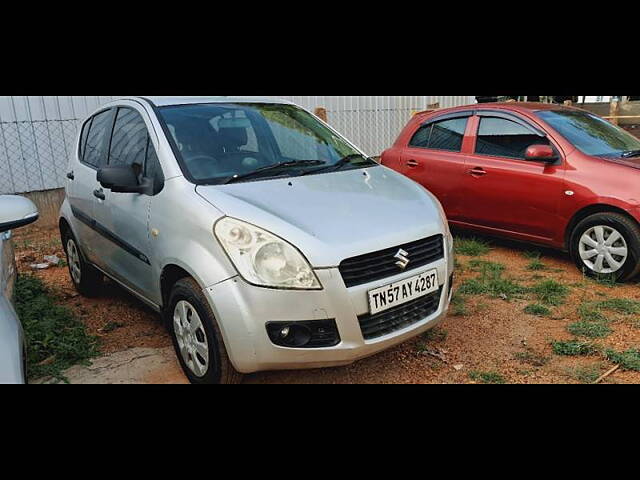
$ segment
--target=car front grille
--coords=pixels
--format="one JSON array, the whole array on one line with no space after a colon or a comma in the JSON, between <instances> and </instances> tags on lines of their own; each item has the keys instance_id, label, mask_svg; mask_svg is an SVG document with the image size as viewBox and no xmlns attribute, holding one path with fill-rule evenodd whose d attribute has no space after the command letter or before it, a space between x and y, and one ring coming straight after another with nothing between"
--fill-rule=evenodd
<instances>
[{"instance_id":1,"label":"car front grille","mask_svg":"<svg viewBox=\"0 0 640 480\"><path fill-rule=\"evenodd\" d=\"M424 266L444 257L443 236L439 234L434 236L398 246L346 259L340 263L339 270L347 288L371 282ZM404 270L396 265L398 259L394 257L401 249L407 252L409 262Z\"/></svg>"},{"instance_id":2,"label":"car front grille","mask_svg":"<svg viewBox=\"0 0 640 480\"><path fill-rule=\"evenodd\" d=\"M439 305L442 292L442 287L437 291L432 293L388 310L373 315L365 314L358 317L362 333L365 340L370 340L393 332L405 328L422 320L437 311Z\"/></svg>"}]
</instances>

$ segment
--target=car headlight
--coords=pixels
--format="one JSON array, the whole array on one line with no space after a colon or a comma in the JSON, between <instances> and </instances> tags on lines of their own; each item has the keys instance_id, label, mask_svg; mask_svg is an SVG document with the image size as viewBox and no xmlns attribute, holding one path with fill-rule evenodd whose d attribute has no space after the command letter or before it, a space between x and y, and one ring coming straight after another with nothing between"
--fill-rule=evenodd
<instances>
[{"instance_id":1,"label":"car headlight","mask_svg":"<svg viewBox=\"0 0 640 480\"><path fill-rule=\"evenodd\" d=\"M306 259L295 247L284 240L254 225L229 217L225 217L217 222L214 227L214 233L239 273L247 282L260 286L290 289L321 289L322 287L317 277Z\"/></svg>"}]
</instances>

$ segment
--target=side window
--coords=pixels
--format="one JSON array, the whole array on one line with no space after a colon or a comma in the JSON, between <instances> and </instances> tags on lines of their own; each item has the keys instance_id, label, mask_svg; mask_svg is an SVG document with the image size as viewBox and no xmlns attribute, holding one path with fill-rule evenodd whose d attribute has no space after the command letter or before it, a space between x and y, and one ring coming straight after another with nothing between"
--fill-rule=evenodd
<instances>
[{"instance_id":1,"label":"side window","mask_svg":"<svg viewBox=\"0 0 640 480\"><path fill-rule=\"evenodd\" d=\"M148 133L144 121L138 112L129 108L119 108L114 126L109 155L109 165L130 165L137 164L144 167L148 140Z\"/></svg>"},{"instance_id":2,"label":"side window","mask_svg":"<svg viewBox=\"0 0 640 480\"><path fill-rule=\"evenodd\" d=\"M413 136L409 144L409 146L421 148L427 148L432 127L432 124L428 124L420 127L418 131Z\"/></svg>"},{"instance_id":3,"label":"side window","mask_svg":"<svg viewBox=\"0 0 640 480\"><path fill-rule=\"evenodd\" d=\"M83 124L80 139L79 149L79 153L78 153L80 161L83 161L84 157L86 143L88 134L92 123L92 119L89 119Z\"/></svg>"},{"instance_id":4,"label":"side window","mask_svg":"<svg viewBox=\"0 0 640 480\"><path fill-rule=\"evenodd\" d=\"M99 168L103 166L106 158L106 150L107 146L105 141L106 137L110 132L112 113L111 109L98 114L93 117L87 137L83 161L87 164L95 168Z\"/></svg>"},{"instance_id":5,"label":"side window","mask_svg":"<svg viewBox=\"0 0 640 480\"><path fill-rule=\"evenodd\" d=\"M467 124L468 117L463 118L458 118L431 123L420 128L416 133L410 142L410 146L456 152L461 152L463 140Z\"/></svg>"},{"instance_id":6,"label":"side window","mask_svg":"<svg viewBox=\"0 0 640 480\"><path fill-rule=\"evenodd\" d=\"M485 117L481 117L479 127L475 152L479 154L485 155L518 159L523 159L527 148L532 145L537 144L549 145L550 144L547 138L539 135L517 123L503 118Z\"/></svg>"},{"instance_id":7,"label":"side window","mask_svg":"<svg viewBox=\"0 0 640 480\"><path fill-rule=\"evenodd\" d=\"M155 180L159 180L162 176L162 172L154 145L150 138L147 138L146 157L144 175Z\"/></svg>"}]
</instances>

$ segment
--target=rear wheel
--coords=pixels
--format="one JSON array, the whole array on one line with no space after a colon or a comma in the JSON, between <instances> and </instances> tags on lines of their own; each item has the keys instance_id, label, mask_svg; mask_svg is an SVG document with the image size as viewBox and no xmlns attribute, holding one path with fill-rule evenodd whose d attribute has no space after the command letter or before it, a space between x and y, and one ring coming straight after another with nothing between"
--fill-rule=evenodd
<instances>
[{"instance_id":1,"label":"rear wheel","mask_svg":"<svg viewBox=\"0 0 640 480\"><path fill-rule=\"evenodd\" d=\"M616 281L625 281L637 275L640 270L640 228L636 222L621 214L610 212L592 214L581 221L573 230L570 241L570 252L578 268L589 276Z\"/></svg>"},{"instance_id":2,"label":"rear wheel","mask_svg":"<svg viewBox=\"0 0 640 480\"><path fill-rule=\"evenodd\" d=\"M76 289L81 295L91 297L96 296L99 292L103 283L103 274L94 267L85 261L79 248L77 241L68 228L65 228L62 233L62 240L67 258L68 267L71 279Z\"/></svg>"},{"instance_id":3,"label":"rear wheel","mask_svg":"<svg viewBox=\"0 0 640 480\"><path fill-rule=\"evenodd\" d=\"M242 375L233 368L226 350L219 327L209 304L198 284L191 278L183 278L176 283L171 292L169 306L166 314L171 317L167 319L177 357L184 372L191 383L198 384L240 383Z\"/></svg>"}]
</instances>

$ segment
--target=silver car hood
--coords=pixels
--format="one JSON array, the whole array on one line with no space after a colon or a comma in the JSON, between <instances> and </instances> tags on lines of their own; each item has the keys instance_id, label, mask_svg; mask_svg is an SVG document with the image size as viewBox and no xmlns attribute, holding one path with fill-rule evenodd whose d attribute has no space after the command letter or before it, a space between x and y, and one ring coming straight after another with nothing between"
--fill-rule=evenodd
<instances>
[{"instance_id":1,"label":"silver car hood","mask_svg":"<svg viewBox=\"0 0 640 480\"><path fill-rule=\"evenodd\" d=\"M433 195L413 181L385 167L377 166L371 168L297 177L255 181L235 184L197 187L197 193L226 215L246 221L272 232L299 248L314 267L333 267L338 265L343 259L399 245L443 232L443 227L438 202Z\"/></svg>"}]
</instances>

